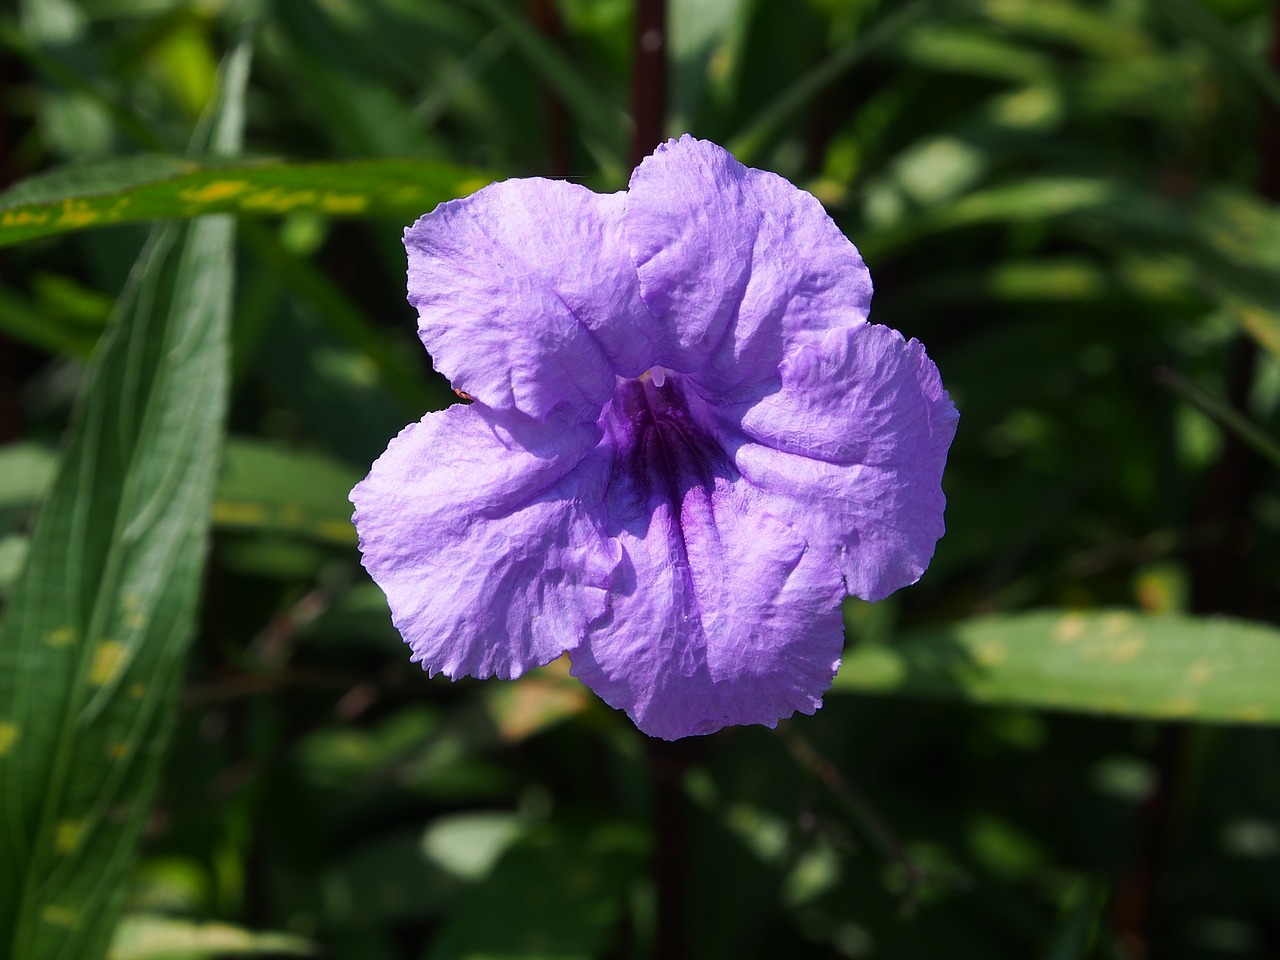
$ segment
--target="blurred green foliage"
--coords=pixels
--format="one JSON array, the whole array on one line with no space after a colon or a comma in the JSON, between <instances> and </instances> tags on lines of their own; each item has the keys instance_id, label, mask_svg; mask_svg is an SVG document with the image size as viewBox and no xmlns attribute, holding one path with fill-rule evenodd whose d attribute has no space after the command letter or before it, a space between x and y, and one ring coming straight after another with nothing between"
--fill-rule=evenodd
<instances>
[{"instance_id":1,"label":"blurred green foliage","mask_svg":"<svg viewBox=\"0 0 1280 960\"><path fill-rule=\"evenodd\" d=\"M373 960L812 957L1262 958L1280 955L1280 489L1280 79L1267 62L1280 23L1264 0L668 0L668 130L709 138L813 191L867 258L877 285L874 318L926 343L963 415L947 475L948 531L923 582L878 605L848 604L846 668L819 715L666 747L650 744L555 665L514 683L427 681L408 660L379 593L358 567L344 494L402 425L455 399L420 347L405 296L401 228L436 203L505 176L551 175L620 190L629 174L632 0L22 0L0 14L0 245L0 600L0 957L96 959L112 934L113 959L312 955ZM219 67L246 31L254 51L243 97ZM143 595L121 589L133 570L152 578ZM227 111L244 119L243 149L229 133ZM238 213L234 254L227 221L202 213Z\"/></svg>"}]
</instances>

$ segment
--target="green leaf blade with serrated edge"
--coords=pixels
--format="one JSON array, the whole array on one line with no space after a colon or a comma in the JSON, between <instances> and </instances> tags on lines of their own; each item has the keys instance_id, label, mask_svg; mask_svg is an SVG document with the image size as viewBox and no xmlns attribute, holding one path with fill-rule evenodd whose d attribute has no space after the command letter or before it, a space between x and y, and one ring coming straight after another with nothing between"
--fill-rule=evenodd
<instances>
[{"instance_id":1,"label":"green leaf blade with serrated edge","mask_svg":"<svg viewBox=\"0 0 1280 960\"><path fill-rule=\"evenodd\" d=\"M0 196L0 246L88 228L226 212L250 216L269 216L300 212L334 216L389 216L411 221L441 202L472 193L494 178L474 170L436 160L384 159L310 163L205 161L143 155L68 167L30 178Z\"/></svg>"},{"instance_id":2,"label":"green leaf blade with serrated edge","mask_svg":"<svg viewBox=\"0 0 1280 960\"><path fill-rule=\"evenodd\" d=\"M0 864L0 954L12 960L95 960L107 951L133 853L155 789L201 582L227 398L230 310L233 275L233 221L218 217L157 228L141 255L88 371L65 453L32 537L28 559L0 626ZM228 59L225 105L214 139L219 150L237 149L248 51L242 47Z\"/></svg>"},{"instance_id":3,"label":"green leaf blade with serrated edge","mask_svg":"<svg viewBox=\"0 0 1280 960\"><path fill-rule=\"evenodd\" d=\"M1227 723L1280 724L1280 627L1244 621L1116 610L1103 612L1040 612L986 617L911 632L892 645L866 644L848 650L833 689L963 700L972 702L1107 714L1121 717Z\"/></svg>"}]
</instances>

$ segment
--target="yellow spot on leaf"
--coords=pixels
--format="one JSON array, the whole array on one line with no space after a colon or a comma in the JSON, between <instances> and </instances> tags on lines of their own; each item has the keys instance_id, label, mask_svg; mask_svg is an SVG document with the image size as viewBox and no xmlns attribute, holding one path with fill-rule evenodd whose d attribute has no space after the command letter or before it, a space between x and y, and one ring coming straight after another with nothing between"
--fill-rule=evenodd
<instances>
[{"instance_id":1,"label":"yellow spot on leaf","mask_svg":"<svg viewBox=\"0 0 1280 960\"><path fill-rule=\"evenodd\" d=\"M1178 697L1160 704L1157 709L1160 714L1169 717L1183 717L1191 715L1196 709L1196 701L1189 697Z\"/></svg>"},{"instance_id":2,"label":"yellow spot on leaf","mask_svg":"<svg viewBox=\"0 0 1280 960\"><path fill-rule=\"evenodd\" d=\"M0 757L4 757L10 752L13 745L17 740L19 729L15 724L9 723L0 723Z\"/></svg>"},{"instance_id":3,"label":"yellow spot on leaf","mask_svg":"<svg viewBox=\"0 0 1280 960\"><path fill-rule=\"evenodd\" d=\"M59 853L68 854L73 853L79 848L84 830L84 821L70 820L62 820L55 826L54 841L55 848Z\"/></svg>"},{"instance_id":4,"label":"yellow spot on leaf","mask_svg":"<svg viewBox=\"0 0 1280 960\"><path fill-rule=\"evenodd\" d=\"M365 196L330 193L326 193L321 196L320 205L325 212L336 213L348 213L352 214L362 212L368 207L368 200Z\"/></svg>"},{"instance_id":5,"label":"yellow spot on leaf","mask_svg":"<svg viewBox=\"0 0 1280 960\"><path fill-rule=\"evenodd\" d=\"M7 227L13 227L37 225L43 225L49 221L49 213L42 211L18 210L4 211L0 219L0 225Z\"/></svg>"},{"instance_id":6,"label":"yellow spot on leaf","mask_svg":"<svg viewBox=\"0 0 1280 960\"><path fill-rule=\"evenodd\" d=\"M128 691L130 696L135 699L140 700L143 698L146 692L146 685L139 681L131 684Z\"/></svg>"},{"instance_id":7,"label":"yellow spot on leaf","mask_svg":"<svg viewBox=\"0 0 1280 960\"><path fill-rule=\"evenodd\" d=\"M210 204L236 196L249 187L248 183L244 181L216 181L201 187L187 188L179 193L179 198L184 201L204 205Z\"/></svg>"},{"instance_id":8,"label":"yellow spot on leaf","mask_svg":"<svg viewBox=\"0 0 1280 960\"><path fill-rule=\"evenodd\" d=\"M219 501L214 504L212 516L215 523L246 525L261 525L265 524L267 517L266 511L258 504L228 501Z\"/></svg>"},{"instance_id":9,"label":"yellow spot on leaf","mask_svg":"<svg viewBox=\"0 0 1280 960\"><path fill-rule=\"evenodd\" d=\"M975 647L975 658L981 666L992 668L997 667L1007 659L1008 650L1004 643L996 641L984 641Z\"/></svg>"},{"instance_id":10,"label":"yellow spot on leaf","mask_svg":"<svg viewBox=\"0 0 1280 960\"><path fill-rule=\"evenodd\" d=\"M123 623L125 627L131 630L141 630L146 626L149 620L148 616L142 612L142 598L134 594L127 594L121 598L121 605L124 611Z\"/></svg>"},{"instance_id":11,"label":"yellow spot on leaf","mask_svg":"<svg viewBox=\"0 0 1280 960\"><path fill-rule=\"evenodd\" d=\"M1059 643L1064 644L1072 643L1079 639L1085 632L1085 622L1083 617L1077 614L1068 614L1061 618L1054 630L1054 640Z\"/></svg>"},{"instance_id":12,"label":"yellow spot on leaf","mask_svg":"<svg viewBox=\"0 0 1280 960\"><path fill-rule=\"evenodd\" d=\"M95 686L101 686L116 680L125 665L128 651L125 645L116 641L103 641L97 648L91 668L90 675L90 683Z\"/></svg>"},{"instance_id":13,"label":"yellow spot on leaf","mask_svg":"<svg viewBox=\"0 0 1280 960\"><path fill-rule=\"evenodd\" d=\"M1117 663L1127 663L1136 659L1141 653L1145 646L1146 640L1145 636L1141 634L1130 634L1119 639L1111 648L1108 655L1108 659Z\"/></svg>"},{"instance_id":14,"label":"yellow spot on leaf","mask_svg":"<svg viewBox=\"0 0 1280 960\"><path fill-rule=\"evenodd\" d=\"M422 195L422 191L416 186L409 185L400 187L389 194L389 200L393 205L408 206L418 204ZM460 192L458 196L462 196L466 194Z\"/></svg>"},{"instance_id":15,"label":"yellow spot on leaf","mask_svg":"<svg viewBox=\"0 0 1280 960\"><path fill-rule=\"evenodd\" d=\"M279 212L286 212L299 207L310 207L316 205L319 196L315 190L303 190L289 191L277 188L249 194L243 197L240 202L240 207L245 210L265 210Z\"/></svg>"},{"instance_id":16,"label":"yellow spot on leaf","mask_svg":"<svg viewBox=\"0 0 1280 960\"><path fill-rule=\"evenodd\" d=\"M1235 298L1231 298L1227 301L1230 308L1237 314L1246 330L1272 353L1280 355L1280 322L1275 314L1252 306Z\"/></svg>"},{"instance_id":17,"label":"yellow spot on leaf","mask_svg":"<svg viewBox=\"0 0 1280 960\"><path fill-rule=\"evenodd\" d=\"M52 630L45 634L44 638L44 642L48 645L55 648L60 648L66 646L75 640L75 633L73 629L69 627L63 627Z\"/></svg>"},{"instance_id":18,"label":"yellow spot on leaf","mask_svg":"<svg viewBox=\"0 0 1280 960\"><path fill-rule=\"evenodd\" d=\"M119 759L125 757L130 751L130 747L128 743L122 742L115 742L107 745L107 755L114 759Z\"/></svg>"},{"instance_id":19,"label":"yellow spot on leaf","mask_svg":"<svg viewBox=\"0 0 1280 960\"><path fill-rule=\"evenodd\" d=\"M489 181L479 178L470 178L459 183L458 188L458 197L464 197L476 192L489 184Z\"/></svg>"},{"instance_id":20,"label":"yellow spot on leaf","mask_svg":"<svg viewBox=\"0 0 1280 960\"><path fill-rule=\"evenodd\" d=\"M1190 682L1197 685L1202 684L1208 680L1213 672L1213 666L1208 660L1201 660L1194 663L1188 670L1188 678Z\"/></svg>"},{"instance_id":21,"label":"yellow spot on leaf","mask_svg":"<svg viewBox=\"0 0 1280 960\"><path fill-rule=\"evenodd\" d=\"M78 926L79 914L74 909L52 905L46 905L41 908L40 916L43 921L52 925L73 929Z\"/></svg>"},{"instance_id":22,"label":"yellow spot on leaf","mask_svg":"<svg viewBox=\"0 0 1280 960\"><path fill-rule=\"evenodd\" d=\"M57 225L73 228L81 227L98 221L100 217L99 213L91 208L86 202L68 199L63 202L61 215L57 221Z\"/></svg>"},{"instance_id":23,"label":"yellow spot on leaf","mask_svg":"<svg viewBox=\"0 0 1280 960\"><path fill-rule=\"evenodd\" d=\"M326 521L317 525L317 532L327 539L343 542L355 541L355 528L350 522L334 521Z\"/></svg>"},{"instance_id":24,"label":"yellow spot on leaf","mask_svg":"<svg viewBox=\"0 0 1280 960\"><path fill-rule=\"evenodd\" d=\"M1115 636L1122 634L1131 624L1132 616L1124 612L1116 612L1107 615L1101 619L1101 629L1104 634Z\"/></svg>"},{"instance_id":25,"label":"yellow spot on leaf","mask_svg":"<svg viewBox=\"0 0 1280 960\"><path fill-rule=\"evenodd\" d=\"M1255 705L1246 705L1236 709L1232 715L1233 719L1243 722L1252 723L1257 723L1264 722L1267 718L1267 711L1262 707Z\"/></svg>"}]
</instances>

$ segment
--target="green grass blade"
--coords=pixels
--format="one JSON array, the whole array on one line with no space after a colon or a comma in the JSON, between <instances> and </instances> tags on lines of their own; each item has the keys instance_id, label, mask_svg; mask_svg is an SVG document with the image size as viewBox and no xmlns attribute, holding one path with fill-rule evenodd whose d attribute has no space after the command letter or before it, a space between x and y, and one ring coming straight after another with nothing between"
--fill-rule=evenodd
<instances>
[{"instance_id":1,"label":"green grass blade","mask_svg":"<svg viewBox=\"0 0 1280 960\"><path fill-rule=\"evenodd\" d=\"M0 954L12 960L93 960L107 951L132 857L154 793L200 587L226 403L233 259L233 221L222 217L158 228L143 251L89 369L65 454L33 534L28 560L0 627L0 873ZM233 105L243 96L248 54L243 47L228 60L225 101ZM233 151L239 143L238 110L230 109L214 132L215 149Z\"/></svg>"},{"instance_id":2,"label":"green grass blade","mask_svg":"<svg viewBox=\"0 0 1280 960\"><path fill-rule=\"evenodd\" d=\"M1181 719L1207 722L1280 723L1280 627L1226 619L1116 611L1087 613L1059 611L985 617L915 632L892 645L860 645L848 651L834 690L886 693L1107 714L1132 718Z\"/></svg>"},{"instance_id":3,"label":"green grass blade","mask_svg":"<svg viewBox=\"0 0 1280 960\"><path fill-rule=\"evenodd\" d=\"M0 196L0 246L91 227L228 212L257 217L306 211L331 216L389 216L411 221L443 201L474 192L494 178L467 168L436 160L372 160L312 163L198 161L166 156L143 155L68 166L21 182Z\"/></svg>"}]
</instances>

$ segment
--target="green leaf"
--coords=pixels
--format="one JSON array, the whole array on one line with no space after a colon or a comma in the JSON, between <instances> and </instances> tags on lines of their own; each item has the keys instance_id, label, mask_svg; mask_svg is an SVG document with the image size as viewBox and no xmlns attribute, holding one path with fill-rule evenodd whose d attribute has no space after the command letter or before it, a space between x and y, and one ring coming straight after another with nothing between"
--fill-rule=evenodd
<instances>
[{"instance_id":1,"label":"green leaf","mask_svg":"<svg viewBox=\"0 0 1280 960\"><path fill-rule=\"evenodd\" d=\"M1086 881L1077 881L1064 895L1061 913L1043 956L1047 960L1085 960L1090 954L1089 950L1107 903L1105 893L1097 884Z\"/></svg>"},{"instance_id":2,"label":"green leaf","mask_svg":"<svg viewBox=\"0 0 1280 960\"><path fill-rule=\"evenodd\" d=\"M254 223L244 223L242 227L243 238L250 250L289 290L292 295L312 309L331 331L373 362L389 393L401 401L408 410L421 410L430 407L432 399L419 365L389 347L378 331L368 324L360 309L343 290L309 259L291 252L271 232Z\"/></svg>"},{"instance_id":3,"label":"green leaf","mask_svg":"<svg viewBox=\"0 0 1280 960\"><path fill-rule=\"evenodd\" d=\"M1151 45L1146 36L1108 11L1087 9L1067 0L986 0L982 10L988 18L1006 28L1029 37L1040 38L1055 44L1069 43L1085 53L1100 58L1121 59L1138 57L1149 53Z\"/></svg>"},{"instance_id":4,"label":"green leaf","mask_svg":"<svg viewBox=\"0 0 1280 960\"><path fill-rule=\"evenodd\" d=\"M362 476L359 472L329 458L281 449L260 441L238 440L228 444L213 511L213 521L221 527L242 528L296 534L346 545L355 543L355 530L351 523L352 508L347 494Z\"/></svg>"},{"instance_id":5,"label":"green leaf","mask_svg":"<svg viewBox=\"0 0 1280 960\"><path fill-rule=\"evenodd\" d=\"M1186 34L1210 49L1216 56L1218 63L1225 73L1237 72L1246 75L1271 102L1275 107L1280 108L1280 80L1265 59L1244 48L1226 25L1198 0L1174 0L1158 8L1172 19L1181 22Z\"/></svg>"},{"instance_id":6,"label":"green leaf","mask_svg":"<svg viewBox=\"0 0 1280 960\"><path fill-rule=\"evenodd\" d=\"M671 97L671 120L667 129L684 131L691 128L708 74L708 66L717 50L723 51L736 26L742 19L744 0L672 0L669 6L669 41Z\"/></svg>"},{"instance_id":7,"label":"green leaf","mask_svg":"<svg viewBox=\"0 0 1280 960\"><path fill-rule=\"evenodd\" d=\"M312 944L303 938L281 933L258 933L223 923L199 923L157 915L136 914L124 916L117 930L107 960L200 960L225 956L271 954L305 956L315 952Z\"/></svg>"},{"instance_id":8,"label":"green leaf","mask_svg":"<svg viewBox=\"0 0 1280 960\"><path fill-rule=\"evenodd\" d=\"M0 447L0 509L29 507L39 501L45 494L53 480L56 469L56 457L48 448L34 442L19 442Z\"/></svg>"},{"instance_id":9,"label":"green leaf","mask_svg":"<svg viewBox=\"0 0 1280 960\"><path fill-rule=\"evenodd\" d=\"M1261 346L1280 361L1280 315L1259 307L1237 301L1228 300L1228 308L1237 319L1243 329Z\"/></svg>"},{"instance_id":10,"label":"green leaf","mask_svg":"<svg viewBox=\"0 0 1280 960\"><path fill-rule=\"evenodd\" d=\"M1259 453L1280 466L1280 445L1248 417L1235 409L1223 398L1191 381L1170 368L1158 368L1156 372L1157 379L1228 430L1232 432Z\"/></svg>"},{"instance_id":11,"label":"green leaf","mask_svg":"<svg viewBox=\"0 0 1280 960\"><path fill-rule=\"evenodd\" d=\"M1054 74L1055 64L1047 53L997 37L969 26L935 23L923 24L904 39L903 48L907 60L918 67L950 74L970 74L975 76L1026 83L1043 81Z\"/></svg>"},{"instance_id":12,"label":"green leaf","mask_svg":"<svg viewBox=\"0 0 1280 960\"><path fill-rule=\"evenodd\" d=\"M646 857L646 837L628 824L606 822L592 823L580 817L568 824L548 824L519 840L446 919L427 956L432 960L467 957L558 960L587 960L602 954L623 913L627 891L639 875ZM573 909L562 909L564 903L573 903ZM495 916L503 917L501 923L492 922Z\"/></svg>"},{"instance_id":13,"label":"green leaf","mask_svg":"<svg viewBox=\"0 0 1280 960\"><path fill-rule=\"evenodd\" d=\"M33 534L28 558L0 628L0 869L0 953L12 960L94 960L106 952L139 835L153 798L201 583L212 499L227 399L229 325L233 280L233 221L223 217L157 228L140 257L88 370L65 453ZM212 137L217 149L238 148L249 54L242 46L227 60L225 104Z\"/></svg>"},{"instance_id":14,"label":"green leaf","mask_svg":"<svg viewBox=\"0 0 1280 960\"><path fill-rule=\"evenodd\" d=\"M1079 177L1030 177L978 190L926 209L901 223L889 226L861 240L859 246L865 256L873 258L907 246L927 235L989 223L1035 223L1069 215L1095 214L1101 211L1113 212L1116 204L1125 197L1122 187L1101 178Z\"/></svg>"},{"instance_id":15,"label":"green leaf","mask_svg":"<svg viewBox=\"0 0 1280 960\"><path fill-rule=\"evenodd\" d=\"M100 330L78 329L61 318L52 315L39 304L0 284L0 330L9 336L29 343L48 351L86 358L91 352Z\"/></svg>"},{"instance_id":16,"label":"green leaf","mask_svg":"<svg viewBox=\"0 0 1280 960\"><path fill-rule=\"evenodd\" d=\"M1276 357L1280 357L1280 206L1248 191L1219 188L1207 193L1197 205L1189 227L1195 265L1206 285L1220 296L1229 313L1235 317L1246 332Z\"/></svg>"},{"instance_id":17,"label":"green leaf","mask_svg":"<svg viewBox=\"0 0 1280 960\"><path fill-rule=\"evenodd\" d=\"M516 48L539 78L562 98L569 112L602 152L607 166L618 167L632 126L628 116L601 95L599 91L554 44L531 24L525 15L500 0L472 0L473 4L509 35Z\"/></svg>"},{"instance_id":18,"label":"green leaf","mask_svg":"<svg viewBox=\"0 0 1280 960\"><path fill-rule=\"evenodd\" d=\"M756 112L750 127L731 140L727 149L740 160L747 164L758 155L776 129L792 118L814 98L874 51L906 32L909 27L916 25L928 6L923 0L903 5L873 27L855 43L842 48L815 66Z\"/></svg>"},{"instance_id":19,"label":"green leaf","mask_svg":"<svg viewBox=\"0 0 1280 960\"><path fill-rule=\"evenodd\" d=\"M834 690L890 693L1142 718L1280 724L1280 629L1260 623L1176 615L1149 615L1132 611L1084 612L1053 611L985 617L913 632L893 645L859 645L847 653Z\"/></svg>"},{"instance_id":20,"label":"green leaf","mask_svg":"<svg viewBox=\"0 0 1280 960\"><path fill-rule=\"evenodd\" d=\"M261 440L234 438L227 441L223 464L219 473L212 515L216 527L290 534L347 545L355 542L348 491L361 479L360 471L334 459L317 454L296 451ZM0 510L32 507L46 495L54 479L56 458L48 448L34 443L17 443L0 447Z\"/></svg>"},{"instance_id":21,"label":"green leaf","mask_svg":"<svg viewBox=\"0 0 1280 960\"><path fill-rule=\"evenodd\" d=\"M238 163L144 155L69 166L25 180L0 196L0 246L87 228L168 218L189 218L211 213L228 212L258 216L305 212L336 216L388 216L412 220L441 202L471 193L494 179L475 170L440 161L387 159L320 163L287 163L268 160Z\"/></svg>"}]
</instances>

